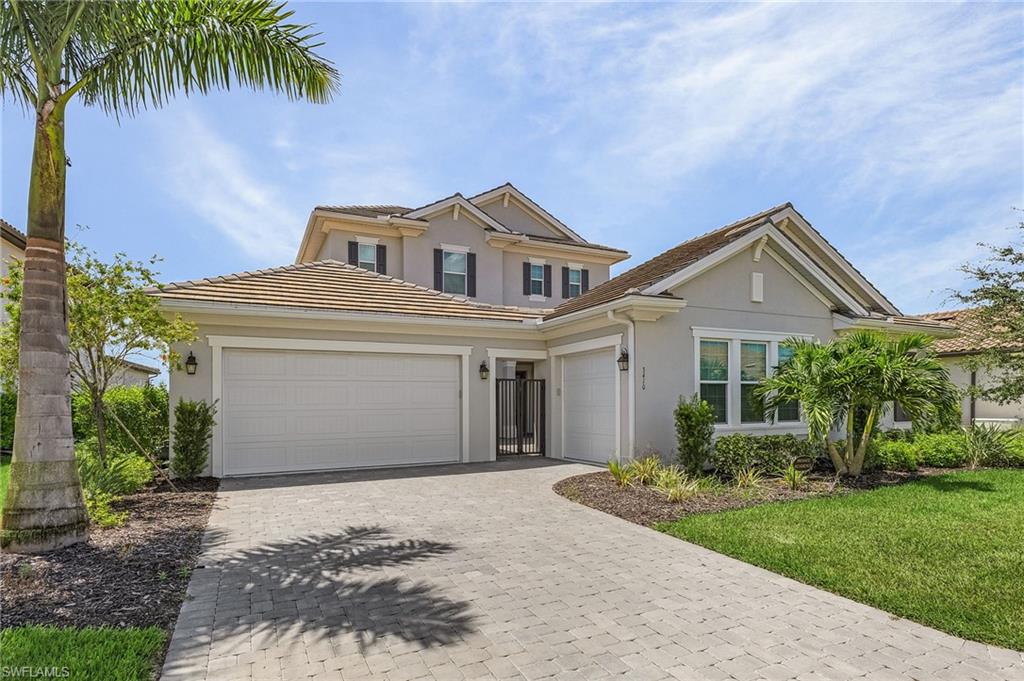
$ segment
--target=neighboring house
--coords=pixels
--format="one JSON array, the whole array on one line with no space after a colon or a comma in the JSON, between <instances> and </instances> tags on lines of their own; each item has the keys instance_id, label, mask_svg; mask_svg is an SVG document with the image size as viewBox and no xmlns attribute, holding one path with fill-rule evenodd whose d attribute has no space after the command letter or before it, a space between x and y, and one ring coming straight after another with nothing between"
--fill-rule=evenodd
<instances>
[{"instance_id":1,"label":"neighboring house","mask_svg":"<svg viewBox=\"0 0 1024 681\"><path fill-rule=\"evenodd\" d=\"M117 375L112 378L109 387L122 386L137 386L148 385L154 377L160 374L160 369L127 359L120 360L121 370ZM73 384L77 383L73 373L72 378Z\"/></svg>"},{"instance_id":2,"label":"neighboring house","mask_svg":"<svg viewBox=\"0 0 1024 681\"><path fill-rule=\"evenodd\" d=\"M7 222L0 218L0 281L6 281L9 271L10 264L12 259L23 260L25 253L27 240L26 236ZM4 284L4 299L0 304L0 323L6 322L8 318L6 307L6 284Z\"/></svg>"},{"instance_id":3,"label":"neighboring house","mask_svg":"<svg viewBox=\"0 0 1024 681\"><path fill-rule=\"evenodd\" d=\"M936 344L936 348L950 373L953 382L966 393L961 404L963 424L987 423L1011 427L1020 425L1024 420L1024 403L1018 402L1003 405L990 401L970 396L969 389L973 387L987 387L992 381L991 372L985 368L971 369L965 362L972 357L998 346L998 341L989 334L973 308L929 313L921 316L922 318L951 325L957 328L960 334L955 337L940 339Z\"/></svg>"},{"instance_id":4,"label":"neighboring house","mask_svg":"<svg viewBox=\"0 0 1024 681\"><path fill-rule=\"evenodd\" d=\"M600 464L654 447L667 457L675 455L673 411L679 397L699 393L716 409L718 433L806 433L796 404L768 423L748 399L755 383L775 367L784 353L779 342L796 335L826 340L849 329L919 330L948 336L953 330L945 323L905 317L787 203L689 240L607 281L607 266L626 257L624 252L590 244L508 184L469 200L458 195L413 211L390 206L314 209L294 265L168 285L154 292L168 313L180 313L198 324L200 341L176 349L197 359L196 373L174 372L170 378L171 403L181 398L219 401L209 470L217 476L493 460L501 454L526 451ZM588 286L557 286L562 269L587 271ZM535 294L534 259L551 268Z\"/></svg>"}]
</instances>

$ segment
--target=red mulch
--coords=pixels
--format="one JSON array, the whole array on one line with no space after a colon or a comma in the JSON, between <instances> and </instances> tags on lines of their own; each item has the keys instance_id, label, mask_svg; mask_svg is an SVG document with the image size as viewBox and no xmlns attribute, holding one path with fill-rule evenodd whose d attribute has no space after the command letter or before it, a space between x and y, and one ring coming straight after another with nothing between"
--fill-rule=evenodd
<instances>
[{"instance_id":1,"label":"red mulch","mask_svg":"<svg viewBox=\"0 0 1024 681\"><path fill-rule=\"evenodd\" d=\"M790 490L781 479L765 479L757 488L739 489L734 486L726 485L718 489L701 492L679 502L669 502L664 495L649 487L634 485L619 488L611 474L605 471L574 476L560 481L553 486L555 492L573 501L641 525L647 526L661 522L670 522L688 515L736 509L772 502L793 500L898 484L930 475L951 472L947 470L929 469L912 473L890 472L876 472L868 473L855 480L844 480L836 484L833 478L812 477L801 490Z\"/></svg>"},{"instance_id":2,"label":"red mulch","mask_svg":"<svg viewBox=\"0 0 1024 681\"><path fill-rule=\"evenodd\" d=\"M175 621L199 552L202 533L206 525L218 486L218 480L208 478L188 482L176 481L176 493L164 483L153 485L114 504L114 510L129 512L128 522L122 527L108 528L91 527L89 541L39 556L0 554L0 629L30 624L66 626L159 626L168 629Z\"/></svg>"}]
</instances>

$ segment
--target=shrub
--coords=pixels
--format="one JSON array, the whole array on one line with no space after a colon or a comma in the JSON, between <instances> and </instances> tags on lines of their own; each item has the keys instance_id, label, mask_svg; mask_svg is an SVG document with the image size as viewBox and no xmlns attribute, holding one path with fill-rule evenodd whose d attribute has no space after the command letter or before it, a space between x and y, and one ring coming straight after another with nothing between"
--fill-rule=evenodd
<instances>
[{"instance_id":1,"label":"shrub","mask_svg":"<svg viewBox=\"0 0 1024 681\"><path fill-rule=\"evenodd\" d=\"M657 490L664 495L669 502L677 503L696 494L699 490L699 486L696 480L689 479L684 476L679 480L671 484L655 486Z\"/></svg>"},{"instance_id":2,"label":"shrub","mask_svg":"<svg viewBox=\"0 0 1024 681\"><path fill-rule=\"evenodd\" d=\"M171 468L175 475L186 480L195 478L204 470L209 454L210 441L216 412L216 405L201 401L188 401L179 399L175 412L174 439L174 455L171 461Z\"/></svg>"},{"instance_id":3,"label":"shrub","mask_svg":"<svg viewBox=\"0 0 1024 681\"><path fill-rule=\"evenodd\" d=\"M16 408L17 402L17 394L12 391L0 392L0 450L9 451L13 450L13 440Z\"/></svg>"},{"instance_id":4,"label":"shrub","mask_svg":"<svg viewBox=\"0 0 1024 681\"><path fill-rule=\"evenodd\" d=\"M915 471L918 463L915 454L915 446L908 442L897 440L888 440L878 442L874 455L875 466L885 470L902 471Z\"/></svg>"},{"instance_id":5,"label":"shrub","mask_svg":"<svg viewBox=\"0 0 1024 681\"><path fill-rule=\"evenodd\" d=\"M916 435L912 429L890 428L892 429L878 431L875 437L880 440L887 441L893 441L914 442Z\"/></svg>"},{"instance_id":6,"label":"shrub","mask_svg":"<svg viewBox=\"0 0 1024 681\"><path fill-rule=\"evenodd\" d=\"M786 470L795 458L802 456L812 456L816 453L814 447L810 442L788 435L755 436L743 434L733 434L720 437L716 440L711 459L715 468L720 474L734 478L742 471L753 468L763 474L775 474Z\"/></svg>"},{"instance_id":7,"label":"shrub","mask_svg":"<svg viewBox=\"0 0 1024 681\"><path fill-rule=\"evenodd\" d=\"M168 389L162 385L144 385L140 386L116 386L109 389L104 396L104 403L108 411L114 413L125 425L146 451L160 459L167 459L168 431ZM76 441L84 440L97 434L89 394L77 391L72 398L73 429ZM108 417L106 427L108 446L116 457L117 453L137 452L137 447L114 419Z\"/></svg>"},{"instance_id":8,"label":"shrub","mask_svg":"<svg viewBox=\"0 0 1024 681\"><path fill-rule=\"evenodd\" d=\"M108 459L106 468L102 466L98 458L96 438L92 437L85 441L77 444L75 448L77 465L83 488L87 494L99 492L117 496L135 493L151 481L153 474L152 464L143 456L132 454L123 454Z\"/></svg>"},{"instance_id":9,"label":"shrub","mask_svg":"<svg viewBox=\"0 0 1024 681\"><path fill-rule=\"evenodd\" d=\"M659 457L652 454L632 461L629 465L631 472L631 479L637 483L643 485L649 485L653 483L662 467L662 463Z\"/></svg>"},{"instance_id":10,"label":"shrub","mask_svg":"<svg viewBox=\"0 0 1024 681\"><path fill-rule=\"evenodd\" d=\"M756 487L761 484L763 477L762 473L757 468L749 468L738 471L735 476L734 480L736 487L743 489Z\"/></svg>"},{"instance_id":11,"label":"shrub","mask_svg":"<svg viewBox=\"0 0 1024 681\"><path fill-rule=\"evenodd\" d=\"M687 477L684 471L676 465L660 467L654 476L653 485L659 488L670 488L679 485L686 481Z\"/></svg>"},{"instance_id":12,"label":"shrub","mask_svg":"<svg viewBox=\"0 0 1024 681\"><path fill-rule=\"evenodd\" d=\"M102 527L115 527L123 525L127 521L128 513L114 511L111 504L120 497L112 494L100 491L85 494L85 503L87 514L92 522Z\"/></svg>"},{"instance_id":13,"label":"shrub","mask_svg":"<svg viewBox=\"0 0 1024 681\"><path fill-rule=\"evenodd\" d=\"M981 424L975 424L966 430L964 439L967 463L973 468L979 465L992 466L999 466L1010 465L1016 450L1015 441L1017 437L1012 431L1007 431L991 425Z\"/></svg>"},{"instance_id":14,"label":"shrub","mask_svg":"<svg viewBox=\"0 0 1024 681\"><path fill-rule=\"evenodd\" d=\"M807 475L804 471L798 469L791 463L785 470L783 474L783 478L787 486L792 490L798 490L806 483Z\"/></svg>"},{"instance_id":15,"label":"shrub","mask_svg":"<svg viewBox=\"0 0 1024 681\"><path fill-rule=\"evenodd\" d=\"M714 414L712 408L695 393L689 401L680 396L674 415L677 445L677 457L684 470L692 475L700 473L711 452L714 429Z\"/></svg>"},{"instance_id":16,"label":"shrub","mask_svg":"<svg viewBox=\"0 0 1024 681\"><path fill-rule=\"evenodd\" d=\"M1010 431L1006 437L1006 445L1002 460L997 460L993 459L987 464L994 466L1019 467L1024 467L1024 430L1019 430Z\"/></svg>"},{"instance_id":17,"label":"shrub","mask_svg":"<svg viewBox=\"0 0 1024 681\"><path fill-rule=\"evenodd\" d=\"M916 460L919 465L948 468L960 467L966 465L968 461L967 439L963 432L938 433L922 434L914 438L913 445Z\"/></svg>"},{"instance_id":18,"label":"shrub","mask_svg":"<svg viewBox=\"0 0 1024 681\"><path fill-rule=\"evenodd\" d=\"M608 466L609 472L619 487L626 487L632 482L632 471L631 467L627 465L623 465L619 462L615 460L608 460Z\"/></svg>"}]
</instances>

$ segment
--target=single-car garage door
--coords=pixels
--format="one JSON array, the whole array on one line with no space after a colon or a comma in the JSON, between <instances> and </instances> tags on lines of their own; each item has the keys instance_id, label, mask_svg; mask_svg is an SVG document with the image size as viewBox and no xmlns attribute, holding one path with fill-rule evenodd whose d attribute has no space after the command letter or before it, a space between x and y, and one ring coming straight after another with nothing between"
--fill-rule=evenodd
<instances>
[{"instance_id":1,"label":"single-car garage door","mask_svg":"<svg viewBox=\"0 0 1024 681\"><path fill-rule=\"evenodd\" d=\"M614 352L610 349L563 356L563 370L564 458L603 463L615 457L616 443L616 407L615 403L616 371Z\"/></svg>"},{"instance_id":2,"label":"single-car garage door","mask_svg":"<svg viewBox=\"0 0 1024 681\"><path fill-rule=\"evenodd\" d=\"M460 359L454 356L231 349L223 350L221 419L224 475L242 475L364 467L454 462L460 459Z\"/></svg>"}]
</instances>

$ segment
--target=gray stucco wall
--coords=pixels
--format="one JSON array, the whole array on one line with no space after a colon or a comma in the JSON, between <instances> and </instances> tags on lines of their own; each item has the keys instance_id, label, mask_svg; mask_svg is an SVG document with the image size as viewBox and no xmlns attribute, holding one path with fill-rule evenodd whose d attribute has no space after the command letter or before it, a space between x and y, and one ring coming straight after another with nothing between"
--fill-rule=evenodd
<instances>
[{"instance_id":1,"label":"gray stucco wall","mask_svg":"<svg viewBox=\"0 0 1024 681\"><path fill-rule=\"evenodd\" d=\"M1016 419L1024 421L1024 403L1019 402L1002 405L988 400L979 399L975 401L975 410L974 415L976 419ZM942 362L949 372L951 380L960 388L965 391L971 386L970 370L964 366L964 358L956 357L945 357ZM979 387L990 387L994 382L990 371L983 368L977 370L976 382ZM970 398L965 395L961 402L962 416L963 425L971 425Z\"/></svg>"},{"instance_id":2,"label":"gray stucco wall","mask_svg":"<svg viewBox=\"0 0 1024 681\"><path fill-rule=\"evenodd\" d=\"M361 234L356 231L349 232L331 231L327 236L317 258L324 259L332 259L344 262L348 262L348 243L355 240L359 236L377 240L378 244L386 246L387 250L386 274L398 278L404 278L403 265L403 239L367 234Z\"/></svg>"},{"instance_id":3,"label":"gray stucco wall","mask_svg":"<svg viewBox=\"0 0 1024 681\"><path fill-rule=\"evenodd\" d=\"M680 396L690 397L695 391L693 328L697 327L795 334L809 334L826 341L833 336L831 310L767 254L755 264L748 249L672 291L674 295L687 299L688 305L681 312L667 315L656 322L637 322L636 327L636 347L632 354L638 374L636 380L636 450L642 450L648 446L654 447L666 458L675 457L673 410ZM764 276L764 303L751 302L751 272L761 272ZM788 432L782 426L746 427L743 432ZM728 432L728 428L720 427L718 433Z\"/></svg>"},{"instance_id":4,"label":"gray stucco wall","mask_svg":"<svg viewBox=\"0 0 1024 681\"><path fill-rule=\"evenodd\" d=\"M503 274L504 304L529 307L555 307L566 300L562 295L562 268L572 263L582 265L589 273L589 287L593 288L609 279L609 265L587 263L580 260L547 257L539 258L552 267L552 276L551 297L541 301L534 301L527 295L523 295L523 262L530 262L531 256L523 253L505 252L503 256Z\"/></svg>"},{"instance_id":5,"label":"gray stucco wall","mask_svg":"<svg viewBox=\"0 0 1024 681\"><path fill-rule=\"evenodd\" d=\"M562 233L554 230L534 217L517 205L514 199L509 199L509 205L505 207L501 198L482 206L484 211L511 230L533 235L546 236L565 237Z\"/></svg>"},{"instance_id":6,"label":"gray stucco wall","mask_svg":"<svg viewBox=\"0 0 1024 681\"><path fill-rule=\"evenodd\" d=\"M455 221L451 212L431 218L428 232L421 237L404 239L405 245L404 259L406 280L433 288L433 250L444 244L466 247L476 255L477 291L473 301L503 305L502 274L502 252L487 244L484 229L463 214Z\"/></svg>"},{"instance_id":7,"label":"gray stucco wall","mask_svg":"<svg viewBox=\"0 0 1024 681\"><path fill-rule=\"evenodd\" d=\"M175 349L186 357L190 350L195 354L198 362L197 374L190 376L181 371L171 373L169 383L171 410L171 422L173 428L173 406L181 399L210 401L213 395L212 350L206 340L208 335L313 339L441 345L472 346L473 350L469 360L469 394L465 396L469 405L469 452L471 461L486 461L490 459L489 382L480 379L478 369L481 362L487 360L487 348L544 349L544 342L535 340L476 336L432 335L409 333L401 334L344 330L344 324L338 324L336 328L288 328L272 325L262 326L201 323L198 330L199 341L192 345L178 345ZM535 377L548 378L548 361L535 361Z\"/></svg>"}]
</instances>

